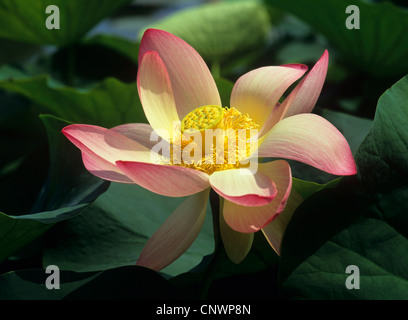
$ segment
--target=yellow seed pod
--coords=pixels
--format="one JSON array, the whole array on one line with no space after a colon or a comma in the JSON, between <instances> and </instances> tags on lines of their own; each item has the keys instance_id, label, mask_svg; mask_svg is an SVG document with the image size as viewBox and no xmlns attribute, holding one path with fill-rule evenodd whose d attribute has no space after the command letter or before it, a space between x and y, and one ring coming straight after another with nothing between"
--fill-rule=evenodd
<instances>
[{"instance_id":1,"label":"yellow seed pod","mask_svg":"<svg viewBox=\"0 0 408 320\"><path fill-rule=\"evenodd\" d=\"M223 109L221 106L211 105L206 106L202 106L197 108L193 110L184 117L181 123L181 131L183 132L190 129L197 130L202 132L208 129L222 128Z\"/></svg>"}]
</instances>

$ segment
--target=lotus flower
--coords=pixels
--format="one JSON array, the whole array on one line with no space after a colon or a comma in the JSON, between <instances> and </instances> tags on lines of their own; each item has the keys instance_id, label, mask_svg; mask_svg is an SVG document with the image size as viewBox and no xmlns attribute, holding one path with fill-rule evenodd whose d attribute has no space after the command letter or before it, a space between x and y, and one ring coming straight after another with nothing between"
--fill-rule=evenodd
<instances>
[{"instance_id":1,"label":"lotus flower","mask_svg":"<svg viewBox=\"0 0 408 320\"><path fill-rule=\"evenodd\" d=\"M209 193L212 188L221 198L220 222L221 234L226 250L233 261L240 262L248 252L251 246L254 232L261 230L282 212L290 195L292 178L289 164L284 159L259 164L255 173L242 163L256 152L259 157L273 157L297 160L336 175L352 175L356 173L356 166L348 144L342 134L324 118L311 113L323 86L328 64L328 54L326 50L313 68L280 104L279 100L291 85L305 74L307 67L300 64L261 67L245 74L236 81L231 94L230 108L223 108L215 82L206 64L197 52L183 40L165 31L149 29L144 33L140 47L137 86L142 105L149 124L125 124L109 129L91 125L76 124L65 127L62 133L81 150L84 166L93 174L101 178L115 182L136 184L161 195L173 197L188 197L167 219L146 244L136 264L159 271L183 254L194 241L203 225ZM255 148L246 148L244 152L232 154L235 161L209 164L203 160L190 162L171 156L163 163L151 160L158 142L151 139L156 131L173 151L177 148L182 151L192 140L178 139L189 130L201 132L220 127L222 132L257 129ZM174 130L174 123L182 124L180 131ZM242 140L247 147L250 139L245 136ZM161 132L168 132L166 138Z\"/></svg>"}]
</instances>

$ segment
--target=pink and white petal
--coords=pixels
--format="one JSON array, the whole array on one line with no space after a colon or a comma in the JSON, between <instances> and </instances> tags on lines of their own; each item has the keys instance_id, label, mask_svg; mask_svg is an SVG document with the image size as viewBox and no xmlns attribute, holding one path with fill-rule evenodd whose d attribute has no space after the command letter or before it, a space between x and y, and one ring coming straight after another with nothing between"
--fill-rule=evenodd
<instances>
[{"instance_id":1,"label":"pink and white petal","mask_svg":"<svg viewBox=\"0 0 408 320\"><path fill-rule=\"evenodd\" d=\"M154 130L166 130L168 136L172 137L173 129L173 122L177 122L180 121L178 114L168 73L165 65L156 51L148 51L141 57L137 77L137 85L140 99L147 119Z\"/></svg>"},{"instance_id":2,"label":"pink and white petal","mask_svg":"<svg viewBox=\"0 0 408 320\"><path fill-rule=\"evenodd\" d=\"M291 170L289 165L286 161L280 160L259 164L259 171L266 175L271 179L273 179L277 189L277 193L274 199L267 205L258 207L250 207L242 206L227 200L224 200L223 214L226 222L230 227L236 231L243 233L252 233L258 231L269 223L281 213L285 207L288 198L291 190L292 182Z\"/></svg>"},{"instance_id":3,"label":"pink and white petal","mask_svg":"<svg viewBox=\"0 0 408 320\"><path fill-rule=\"evenodd\" d=\"M286 118L301 113L310 113L313 109L320 95L326 76L328 67L329 57L328 51L326 50L312 69L290 94L281 105L281 110L282 116Z\"/></svg>"},{"instance_id":4,"label":"pink and white petal","mask_svg":"<svg viewBox=\"0 0 408 320\"><path fill-rule=\"evenodd\" d=\"M286 118L278 122L269 132L263 140L258 150L258 157L276 157L296 160L305 163L332 174L337 175L355 175L357 168L351 150L344 136L327 120L317 115L305 113Z\"/></svg>"},{"instance_id":5,"label":"pink and white petal","mask_svg":"<svg viewBox=\"0 0 408 320\"><path fill-rule=\"evenodd\" d=\"M244 114L248 114L256 123L262 127L270 113L272 112L282 95L288 88L291 84L301 77L306 72L307 67L303 65L292 65L263 67L250 71L239 78L232 89L230 105Z\"/></svg>"},{"instance_id":6,"label":"pink and white petal","mask_svg":"<svg viewBox=\"0 0 408 320\"><path fill-rule=\"evenodd\" d=\"M214 172L210 177L209 181L213 189L223 198L243 206L263 206L271 202L275 197L277 192L275 184L269 177L259 171L255 173L251 172L249 169L243 168L238 169L234 169Z\"/></svg>"},{"instance_id":7,"label":"pink and white petal","mask_svg":"<svg viewBox=\"0 0 408 320\"><path fill-rule=\"evenodd\" d=\"M279 256L281 253L281 246L282 240L288 224L292 217L294 212L299 205L303 202L302 196L294 190L292 190L289 197L284 210L271 222L265 226L261 229L265 237L271 246Z\"/></svg>"},{"instance_id":8,"label":"pink and white petal","mask_svg":"<svg viewBox=\"0 0 408 320\"><path fill-rule=\"evenodd\" d=\"M147 51L156 51L164 63L167 69L180 119L183 119L185 115L195 108L206 105L217 105L221 106L221 100L214 80L206 64L196 50L183 40L165 31L154 29L147 29L143 35L139 51L139 63Z\"/></svg>"},{"instance_id":9,"label":"pink and white petal","mask_svg":"<svg viewBox=\"0 0 408 320\"><path fill-rule=\"evenodd\" d=\"M259 136L263 136L278 122L283 118L286 117L301 113L307 113L311 112L315 105L321 92L326 77L329 57L327 49L321 57L315 65L302 81L298 84L281 104L277 104L273 112L271 113L259 134Z\"/></svg>"},{"instance_id":10,"label":"pink and white petal","mask_svg":"<svg viewBox=\"0 0 408 320\"><path fill-rule=\"evenodd\" d=\"M158 164L138 162L128 161L118 161L116 164L119 169L136 183L144 188L161 195L172 197L181 197L191 195L202 191L210 187L209 181L209 177L207 174L197 170L179 166Z\"/></svg>"},{"instance_id":11,"label":"pink and white petal","mask_svg":"<svg viewBox=\"0 0 408 320\"><path fill-rule=\"evenodd\" d=\"M234 230L226 223L222 213L222 207L221 205L220 220L220 232L224 247L228 256L230 260L237 264L241 263L247 255L251 249L254 237L254 233L241 233Z\"/></svg>"},{"instance_id":12,"label":"pink and white petal","mask_svg":"<svg viewBox=\"0 0 408 320\"><path fill-rule=\"evenodd\" d=\"M153 138L154 134L153 133L153 128L149 124L143 123L128 123L111 128L110 130L121 134L135 141L149 149L152 149L158 142Z\"/></svg>"},{"instance_id":13,"label":"pink and white petal","mask_svg":"<svg viewBox=\"0 0 408 320\"><path fill-rule=\"evenodd\" d=\"M62 133L76 146L84 153L89 154L92 156L95 155L111 165L115 165L117 160L126 160L150 162L150 150L139 143L123 135L111 130L97 126L91 125L74 124L63 128ZM110 165L107 169L112 169Z\"/></svg>"},{"instance_id":14,"label":"pink and white petal","mask_svg":"<svg viewBox=\"0 0 408 320\"><path fill-rule=\"evenodd\" d=\"M88 153L82 152L82 160L86 169L91 173L96 176L102 179L115 182L124 183L135 184L132 180L125 175L114 165L93 153Z\"/></svg>"},{"instance_id":15,"label":"pink and white petal","mask_svg":"<svg viewBox=\"0 0 408 320\"><path fill-rule=\"evenodd\" d=\"M156 271L159 271L170 264L183 254L191 245L197 237L202 227L205 217L206 209L209 193L209 188L188 198L171 214L149 240L140 255L136 265L143 266Z\"/></svg>"}]
</instances>

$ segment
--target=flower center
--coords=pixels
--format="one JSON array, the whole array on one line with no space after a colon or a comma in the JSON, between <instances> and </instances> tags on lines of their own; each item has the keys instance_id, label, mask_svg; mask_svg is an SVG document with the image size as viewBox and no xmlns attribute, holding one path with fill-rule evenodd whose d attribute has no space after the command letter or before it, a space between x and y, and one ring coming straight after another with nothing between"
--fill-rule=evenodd
<instances>
[{"instance_id":1,"label":"flower center","mask_svg":"<svg viewBox=\"0 0 408 320\"><path fill-rule=\"evenodd\" d=\"M211 105L206 105L208 106L203 106L195 109L186 115L183 119L181 123L181 131L184 132L190 129L204 131L207 129L214 129L219 128L219 125L222 124L221 120L223 116L223 108L219 106Z\"/></svg>"},{"instance_id":2,"label":"flower center","mask_svg":"<svg viewBox=\"0 0 408 320\"><path fill-rule=\"evenodd\" d=\"M248 157L257 147L257 141L249 143L248 139L255 136L258 132L257 128L260 127L246 114L241 114L236 108L223 108L219 106L211 105L207 105L195 109L186 115L181 122L181 127L178 132L173 138L170 145L171 159L171 164L187 167L202 171L208 174L218 171L242 167L240 161Z\"/></svg>"}]
</instances>

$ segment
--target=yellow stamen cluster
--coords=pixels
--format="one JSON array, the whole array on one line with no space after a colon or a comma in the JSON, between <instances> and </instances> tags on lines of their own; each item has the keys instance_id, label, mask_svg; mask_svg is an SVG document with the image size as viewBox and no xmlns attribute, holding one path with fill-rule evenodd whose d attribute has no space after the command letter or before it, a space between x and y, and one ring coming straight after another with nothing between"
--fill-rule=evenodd
<instances>
[{"instance_id":1,"label":"yellow stamen cluster","mask_svg":"<svg viewBox=\"0 0 408 320\"><path fill-rule=\"evenodd\" d=\"M254 122L247 114L241 114L236 108L223 108L216 106L206 106L195 109L185 116L181 123L181 130L178 135L174 136L171 145L171 164L178 165L195 169L210 174L216 171L237 168L241 167L240 161L250 155L257 146L257 143L249 143L250 133L250 129L258 129L259 125ZM181 154L189 144L189 148L196 143L193 138L186 138L186 133L195 130L201 131L202 139L202 147L197 146L197 150L201 150L201 158L197 161L187 162L174 155ZM216 133L213 139L212 145L205 148L205 129L213 129ZM208 149L212 151L208 154L203 151Z\"/></svg>"}]
</instances>

